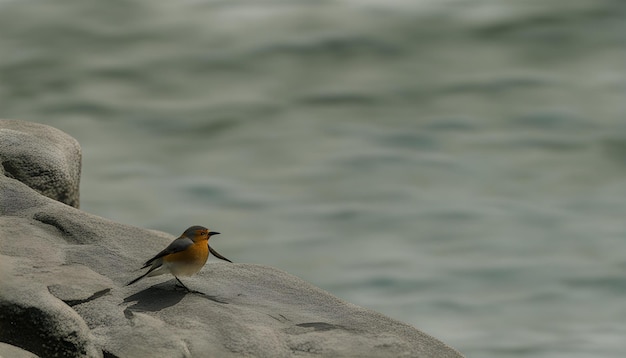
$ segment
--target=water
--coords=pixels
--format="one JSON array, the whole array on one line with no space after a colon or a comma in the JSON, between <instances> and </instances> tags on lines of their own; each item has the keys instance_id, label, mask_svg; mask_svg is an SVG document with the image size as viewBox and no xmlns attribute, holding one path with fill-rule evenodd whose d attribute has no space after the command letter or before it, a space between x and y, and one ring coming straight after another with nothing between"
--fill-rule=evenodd
<instances>
[{"instance_id":1,"label":"water","mask_svg":"<svg viewBox=\"0 0 626 358\"><path fill-rule=\"evenodd\" d=\"M234 261L272 265L295 274L345 299L409 323L441 339L472 357L622 357L626 349L626 200L626 139L624 53L626 18L622 1L330 1L178 1L60 2L0 1L0 116L50 124L78 138L84 150L81 209L124 223L178 234L194 223L222 232L212 245Z\"/></svg>"}]
</instances>

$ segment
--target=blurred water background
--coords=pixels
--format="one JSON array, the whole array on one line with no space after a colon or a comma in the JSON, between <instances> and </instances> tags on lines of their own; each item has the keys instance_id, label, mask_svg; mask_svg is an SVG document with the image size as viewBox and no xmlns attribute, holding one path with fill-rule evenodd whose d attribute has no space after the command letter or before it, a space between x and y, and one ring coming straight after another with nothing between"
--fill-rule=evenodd
<instances>
[{"instance_id":1,"label":"blurred water background","mask_svg":"<svg viewBox=\"0 0 626 358\"><path fill-rule=\"evenodd\" d=\"M194 223L222 232L212 245L233 261L271 265L288 271L347 300L411 324L447 342L470 357L623 357L626 351L626 5L622 0L522 1L480 0L306 1L0 1L0 117L40 122L60 128L78 139L84 151L80 201L83 210L127 224L166 231L175 236Z\"/></svg>"}]
</instances>

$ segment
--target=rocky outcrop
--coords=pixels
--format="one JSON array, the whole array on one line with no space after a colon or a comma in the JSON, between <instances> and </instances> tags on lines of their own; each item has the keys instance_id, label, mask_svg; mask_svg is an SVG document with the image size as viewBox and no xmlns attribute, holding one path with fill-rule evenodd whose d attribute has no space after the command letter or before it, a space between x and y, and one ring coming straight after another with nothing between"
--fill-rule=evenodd
<instances>
[{"instance_id":1,"label":"rocky outcrop","mask_svg":"<svg viewBox=\"0 0 626 358\"><path fill-rule=\"evenodd\" d=\"M33 356L19 348L40 356L95 357L226 357L233 356L284 357L298 356L419 357L461 357L459 353L436 339L408 325L341 300L320 289L289 274L267 266L211 262L197 275L184 281L199 292L191 293L177 289L173 281L144 280L132 286L123 285L138 274L134 271L149 254L160 250L175 237L167 234L120 224L81 211L71 206L78 206L78 181L80 150L70 136L52 128L27 122L0 121L0 161L4 168L0 176L0 343L0 352L15 352L27 357Z\"/></svg>"},{"instance_id":2,"label":"rocky outcrop","mask_svg":"<svg viewBox=\"0 0 626 358\"><path fill-rule=\"evenodd\" d=\"M80 146L74 138L55 128L35 123L13 120L0 120L0 174L20 181L41 194L71 206L79 208L79 187L81 163L81 151Z\"/></svg>"}]
</instances>

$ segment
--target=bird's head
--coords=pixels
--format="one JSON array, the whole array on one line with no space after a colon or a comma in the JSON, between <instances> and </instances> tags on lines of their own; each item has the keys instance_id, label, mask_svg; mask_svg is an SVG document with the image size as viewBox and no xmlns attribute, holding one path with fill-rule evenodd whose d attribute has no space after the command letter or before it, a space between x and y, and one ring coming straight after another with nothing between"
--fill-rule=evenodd
<instances>
[{"instance_id":1,"label":"bird's head","mask_svg":"<svg viewBox=\"0 0 626 358\"><path fill-rule=\"evenodd\" d=\"M210 236L221 234L218 232L210 231L210 230L204 227L200 226L193 226L189 228L183 233L183 236L185 236L191 239L195 242L199 240L208 240Z\"/></svg>"}]
</instances>

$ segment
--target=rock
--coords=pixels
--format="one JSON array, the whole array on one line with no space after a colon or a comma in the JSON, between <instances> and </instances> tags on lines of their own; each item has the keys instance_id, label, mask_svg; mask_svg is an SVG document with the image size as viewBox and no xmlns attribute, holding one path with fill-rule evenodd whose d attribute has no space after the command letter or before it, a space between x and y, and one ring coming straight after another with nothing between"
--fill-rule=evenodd
<instances>
[{"instance_id":1,"label":"rock","mask_svg":"<svg viewBox=\"0 0 626 358\"><path fill-rule=\"evenodd\" d=\"M98 356L100 352L84 320L69 306L47 293L45 278L48 274L46 269L41 270L35 262L25 258L15 258L2 255L0 267L2 274L2 290L0 294L0 340L15 345L44 357ZM23 278L15 280L15 276ZM62 276L56 278L62 279Z\"/></svg>"},{"instance_id":2,"label":"rock","mask_svg":"<svg viewBox=\"0 0 626 358\"><path fill-rule=\"evenodd\" d=\"M4 343L0 342L0 357L13 358L39 358L36 355L17 347Z\"/></svg>"},{"instance_id":3,"label":"rock","mask_svg":"<svg viewBox=\"0 0 626 358\"><path fill-rule=\"evenodd\" d=\"M170 235L120 224L89 214L40 194L14 174L0 176L0 341L10 344L0 346L0 353L18 347L40 356L95 357L167 357L171 356L198 357L210 356L229 357L246 356L269 357L312 356L345 357L463 357L458 352L436 339L408 325L341 300L301 279L267 266L210 261L200 273L183 281L197 293L188 293L175 287L175 280L162 276L145 279L132 286L123 285L139 273L135 271L147 257L160 250L174 238ZM42 143L55 143L66 135L48 127L11 121L11 128L21 128L19 138L37 141L19 143L20 151L11 151L6 144L0 145L3 163L20 163L6 153L19 153L20 158L31 158L37 162L40 149L27 150ZM0 138L6 138L6 121L0 121ZM60 150L53 155L58 159L73 156ZM56 171L63 172L67 164L60 160ZM31 130L39 136L46 132L50 139L28 134ZM63 192L50 187L46 192ZM72 178L72 172L58 177ZM49 181L52 186L61 181ZM11 173L21 172L13 167Z\"/></svg>"},{"instance_id":4,"label":"rock","mask_svg":"<svg viewBox=\"0 0 626 358\"><path fill-rule=\"evenodd\" d=\"M58 129L40 124L14 120L0 120L0 172L8 177L17 179L43 195L72 206L79 208L79 186L81 162L81 151L80 146L76 140Z\"/></svg>"}]
</instances>

